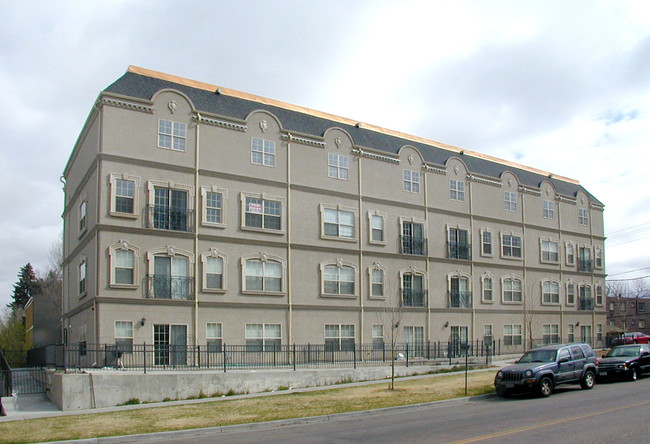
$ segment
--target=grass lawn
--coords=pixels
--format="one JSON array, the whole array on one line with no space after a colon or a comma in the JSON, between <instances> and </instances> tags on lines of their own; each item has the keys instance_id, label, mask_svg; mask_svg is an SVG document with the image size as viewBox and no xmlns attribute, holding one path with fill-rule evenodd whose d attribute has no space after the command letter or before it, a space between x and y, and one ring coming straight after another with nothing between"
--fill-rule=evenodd
<instances>
[{"instance_id":1,"label":"grass lawn","mask_svg":"<svg viewBox=\"0 0 650 444\"><path fill-rule=\"evenodd\" d=\"M464 396L464 373L404 380L396 379L394 391L388 390L388 382L384 381L375 384L298 393L293 393L242 399L225 399L196 404L155 407L104 413L63 416L0 423L0 442L40 442L146 433L220 426L340 413L421 403L454 398ZM494 371L469 373L468 392L470 396L493 392Z\"/></svg>"}]
</instances>

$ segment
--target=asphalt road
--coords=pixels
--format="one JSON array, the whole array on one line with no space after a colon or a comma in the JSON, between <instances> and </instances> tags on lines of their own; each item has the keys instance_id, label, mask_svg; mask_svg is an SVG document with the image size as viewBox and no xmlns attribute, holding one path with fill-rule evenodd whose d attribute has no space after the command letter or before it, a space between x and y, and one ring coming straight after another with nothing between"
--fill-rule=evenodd
<instances>
[{"instance_id":1,"label":"asphalt road","mask_svg":"<svg viewBox=\"0 0 650 444\"><path fill-rule=\"evenodd\" d=\"M592 390L582 390L577 386L559 387L551 397L543 399L521 396L506 399L490 396L436 403L415 408L380 411L370 414L331 417L318 422L288 425L257 425L253 427L196 430L179 433L138 436L137 443L184 443L188 442L237 443L374 443L531 443L540 442L563 443L631 443L650 442L647 420L650 412L650 376L635 382L600 383ZM112 442L121 442L113 438Z\"/></svg>"}]
</instances>

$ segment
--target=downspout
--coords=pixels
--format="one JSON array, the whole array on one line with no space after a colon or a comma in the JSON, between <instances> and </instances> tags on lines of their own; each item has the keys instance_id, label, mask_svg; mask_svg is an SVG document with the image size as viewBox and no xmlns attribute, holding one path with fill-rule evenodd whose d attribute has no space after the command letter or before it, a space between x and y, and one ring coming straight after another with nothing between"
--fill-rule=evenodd
<instances>
[{"instance_id":1,"label":"downspout","mask_svg":"<svg viewBox=\"0 0 650 444\"><path fill-rule=\"evenodd\" d=\"M67 328L63 315L67 312L66 281L67 273L64 272L62 263L61 277L62 281L61 296L61 311L60 315L62 332L61 330L61 341L66 337L65 332ZM61 240L62 244L61 246L62 262L65 262L66 256L66 246L65 248L66 240L65 232L66 226L66 219L65 219L67 195L66 180L63 174L59 179L62 185L62 189L64 194L64 211L62 215L62 236Z\"/></svg>"},{"instance_id":2,"label":"downspout","mask_svg":"<svg viewBox=\"0 0 650 444\"><path fill-rule=\"evenodd\" d=\"M363 262L363 239L364 241L363 228L364 224L362 223L363 217L362 213L363 209L362 202L363 191L362 182L361 156L358 156L358 192L359 222L359 282L360 322L360 337L359 335L360 344L364 344L364 301L363 294L366 287L364 284L364 275L365 277Z\"/></svg>"},{"instance_id":3,"label":"downspout","mask_svg":"<svg viewBox=\"0 0 650 444\"><path fill-rule=\"evenodd\" d=\"M291 266L292 262L291 249L291 147L292 135L288 132L287 151L287 193L286 200L287 204L286 211L287 255L287 267L286 271L287 279L287 321L288 323L287 330L288 340L287 345L293 344L292 291Z\"/></svg>"},{"instance_id":4,"label":"downspout","mask_svg":"<svg viewBox=\"0 0 650 444\"><path fill-rule=\"evenodd\" d=\"M425 318L426 328L427 334L426 341L431 341L431 331L432 325L431 318L432 314L431 307L431 300L432 294L429 293L430 284L431 282L429 256L429 247L428 243L430 239L428 232L429 230L429 217L427 179L426 169L422 168L423 194L425 228L426 248L425 266L427 299L427 310Z\"/></svg>"},{"instance_id":5,"label":"downspout","mask_svg":"<svg viewBox=\"0 0 650 444\"><path fill-rule=\"evenodd\" d=\"M199 252L198 248L199 226L199 196L200 192L199 187L199 167L200 133L200 127L201 115L197 112L196 136L195 145L195 174L194 213L194 327L193 325L195 345L198 341L198 314L199 292ZM196 354L194 358L196 361Z\"/></svg>"},{"instance_id":6,"label":"downspout","mask_svg":"<svg viewBox=\"0 0 650 444\"><path fill-rule=\"evenodd\" d=\"M475 279L475 262L473 256L470 257L470 272L472 289L471 296L472 294L471 313L471 325L472 337L478 340L483 339L483 335L479 336L476 327L476 311L477 301L482 299L481 277L478 278L478 285L474 285L477 283ZM472 181L470 175L466 175L466 180L467 178L468 201L470 221L470 240L475 236L474 225L474 218L472 192ZM482 248L480 234L479 235L479 257L480 255L480 248ZM470 255L472 254L472 249L470 246ZM476 243L472 242L470 245Z\"/></svg>"}]
</instances>

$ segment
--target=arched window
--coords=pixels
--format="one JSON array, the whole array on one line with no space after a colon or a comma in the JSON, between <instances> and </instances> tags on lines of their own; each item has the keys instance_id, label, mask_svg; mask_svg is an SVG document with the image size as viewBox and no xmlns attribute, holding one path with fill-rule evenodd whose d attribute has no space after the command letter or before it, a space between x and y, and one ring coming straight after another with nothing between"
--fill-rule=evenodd
<instances>
[{"instance_id":1,"label":"arched window","mask_svg":"<svg viewBox=\"0 0 650 444\"><path fill-rule=\"evenodd\" d=\"M194 296L194 289L191 263L192 264L195 257L189 252L171 246L161 248L152 250L147 253L148 271L148 291L149 297L165 299L192 299Z\"/></svg>"},{"instance_id":2,"label":"arched window","mask_svg":"<svg viewBox=\"0 0 650 444\"><path fill-rule=\"evenodd\" d=\"M357 268L354 264L338 259L333 263L325 263L321 264L321 296L353 297L357 296L356 285Z\"/></svg>"},{"instance_id":3,"label":"arched window","mask_svg":"<svg viewBox=\"0 0 650 444\"><path fill-rule=\"evenodd\" d=\"M206 292L225 292L226 288L226 274L227 256L215 249L212 249L201 255L202 269L202 290Z\"/></svg>"},{"instance_id":4,"label":"arched window","mask_svg":"<svg viewBox=\"0 0 650 444\"><path fill-rule=\"evenodd\" d=\"M138 275L137 258L139 255L139 249L125 240L120 240L119 242L109 247L109 254L110 278L109 285L114 288L136 288L138 285Z\"/></svg>"},{"instance_id":5,"label":"arched window","mask_svg":"<svg viewBox=\"0 0 650 444\"><path fill-rule=\"evenodd\" d=\"M285 282L286 261L284 259L264 253L242 257L242 293L247 294L257 294L261 293L272 294L284 294Z\"/></svg>"}]
</instances>

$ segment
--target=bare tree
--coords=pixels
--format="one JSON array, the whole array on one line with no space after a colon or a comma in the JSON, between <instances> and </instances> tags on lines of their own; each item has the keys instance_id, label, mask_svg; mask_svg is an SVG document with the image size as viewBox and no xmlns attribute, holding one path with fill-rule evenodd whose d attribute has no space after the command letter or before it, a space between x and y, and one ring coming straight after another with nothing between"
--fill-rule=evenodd
<instances>
[{"instance_id":1,"label":"bare tree","mask_svg":"<svg viewBox=\"0 0 650 444\"><path fill-rule=\"evenodd\" d=\"M535 291L535 288L540 286L538 281L527 286L522 302L522 310L524 329L524 352L529 348L534 348L533 340L534 341L533 333L536 322L536 316L540 307L541 299L541 291L538 295Z\"/></svg>"},{"instance_id":2,"label":"bare tree","mask_svg":"<svg viewBox=\"0 0 650 444\"><path fill-rule=\"evenodd\" d=\"M387 341L390 348L391 368L391 381L389 387L390 390L394 390L396 351L396 347L401 334L402 324L402 315L401 292L398 288L394 292L397 296L396 301L391 301L390 296L384 300L382 308L378 315L383 329L384 336Z\"/></svg>"},{"instance_id":3,"label":"bare tree","mask_svg":"<svg viewBox=\"0 0 650 444\"><path fill-rule=\"evenodd\" d=\"M614 310L612 314L615 318L620 318L620 326L623 330L624 334L627 330L627 304L625 304L625 309L623 309L623 302L626 302L626 297L629 291L629 286L628 282L622 281L611 281L607 283L606 291L609 298L615 298ZM616 319L615 320L615 326L616 324Z\"/></svg>"}]
</instances>

